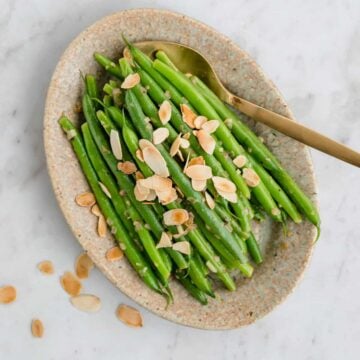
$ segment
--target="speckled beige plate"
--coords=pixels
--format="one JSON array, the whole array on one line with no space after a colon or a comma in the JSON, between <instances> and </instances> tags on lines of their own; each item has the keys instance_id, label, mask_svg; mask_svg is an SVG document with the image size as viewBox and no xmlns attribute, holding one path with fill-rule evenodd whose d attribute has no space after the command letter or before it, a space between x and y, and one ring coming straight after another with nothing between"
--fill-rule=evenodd
<instances>
[{"instance_id":1,"label":"speckled beige plate","mask_svg":"<svg viewBox=\"0 0 360 360\"><path fill-rule=\"evenodd\" d=\"M208 58L228 88L241 96L282 114L292 116L285 102L271 81L267 79L256 63L232 41L206 25L180 14L162 10L137 9L116 13L100 20L79 35L68 47L59 61L50 83L46 104L44 123L45 147L49 172L57 199L68 223L80 243L106 277L124 293L143 306L166 319L189 326L207 329L223 329L234 328L249 324L268 313L292 291L301 277L309 260L316 231L306 220L299 226L288 225L292 235L285 239L279 226L266 222L259 228L259 236L266 260L255 272L251 279L238 279L238 288L233 294L219 287L217 300L210 300L209 306L201 306L195 301L176 283L172 284L175 303L166 310L164 300L144 286L125 260L110 263L105 260L105 251L114 245L112 238L100 239L96 232L96 219L87 209L78 207L74 201L75 195L89 189L73 152L57 123L62 111L77 122L78 116L73 110L83 90L83 85L78 72L103 74L92 58L94 51L102 52L113 58L119 57L123 46L120 35L123 31L132 42L150 39L161 39L179 42L196 48ZM305 146L279 134L275 136L263 126L257 125L256 130L279 158L305 191L315 200L315 185L311 161Z\"/></svg>"}]
</instances>

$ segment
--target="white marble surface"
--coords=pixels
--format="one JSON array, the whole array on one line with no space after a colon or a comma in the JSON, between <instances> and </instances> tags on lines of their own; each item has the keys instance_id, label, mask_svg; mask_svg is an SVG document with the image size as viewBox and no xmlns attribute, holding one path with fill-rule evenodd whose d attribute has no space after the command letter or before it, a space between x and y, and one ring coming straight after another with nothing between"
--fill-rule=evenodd
<instances>
[{"instance_id":1,"label":"white marble surface","mask_svg":"<svg viewBox=\"0 0 360 360\"><path fill-rule=\"evenodd\" d=\"M249 327L233 331L217 332L195 330L172 324L142 309L145 324L142 330L127 328L115 318L114 311L119 302L131 303L96 270L85 284L86 291L101 295L103 302L103 311L94 315L83 314L72 308L58 282L58 275L71 267L80 248L70 232L56 204L46 171L42 137L42 117L47 85L57 60L69 41L88 25L104 15L122 9L134 7L160 7L182 12L208 23L233 39L251 54L275 82L291 105L295 115L305 123L360 150L360 3L356 1L256 1L235 0L223 1L144 1L100 1L0 0L0 165L0 235L0 284L14 284L18 290L18 300L14 304L0 307L0 359L195 359L349 359L358 359L360 332L360 251L359 170L314 151L313 155L319 187L323 227L321 239L316 247L313 258L301 284L286 302L268 316ZM40 276L35 266L42 259L51 259L56 264L57 276L49 277ZM30 319L40 317L45 324L46 334L42 340L32 339L30 332Z\"/></svg>"}]
</instances>

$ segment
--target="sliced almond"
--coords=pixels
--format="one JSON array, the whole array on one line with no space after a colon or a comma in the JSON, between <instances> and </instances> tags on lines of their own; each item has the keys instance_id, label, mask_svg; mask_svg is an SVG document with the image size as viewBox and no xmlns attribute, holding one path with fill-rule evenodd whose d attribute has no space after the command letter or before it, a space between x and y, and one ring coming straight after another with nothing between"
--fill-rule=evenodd
<instances>
[{"instance_id":1,"label":"sliced almond","mask_svg":"<svg viewBox=\"0 0 360 360\"><path fill-rule=\"evenodd\" d=\"M183 209L174 209L168 211L163 214L164 224L168 226L176 225L180 225L186 222L189 218L189 214L187 210Z\"/></svg>"},{"instance_id":2,"label":"sliced almond","mask_svg":"<svg viewBox=\"0 0 360 360\"><path fill-rule=\"evenodd\" d=\"M218 120L210 120L202 124L201 129L209 133L210 134L215 132L219 126L220 124Z\"/></svg>"},{"instance_id":3,"label":"sliced almond","mask_svg":"<svg viewBox=\"0 0 360 360\"><path fill-rule=\"evenodd\" d=\"M136 171L135 176L136 180L143 179L144 179L144 178L143 174L139 171Z\"/></svg>"},{"instance_id":4,"label":"sliced almond","mask_svg":"<svg viewBox=\"0 0 360 360\"><path fill-rule=\"evenodd\" d=\"M178 195L175 189L173 188L171 188L165 191L156 191L156 196L157 194L158 198L161 203L161 204L166 205L171 203L176 200L177 200L178 196Z\"/></svg>"},{"instance_id":5,"label":"sliced almond","mask_svg":"<svg viewBox=\"0 0 360 360\"><path fill-rule=\"evenodd\" d=\"M205 199L206 203L210 209L214 209L215 207L215 202L211 195L207 192L205 192Z\"/></svg>"},{"instance_id":6,"label":"sliced almond","mask_svg":"<svg viewBox=\"0 0 360 360\"><path fill-rule=\"evenodd\" d=\"M71 297L70 300L71 304L77 309L84 312L93 313L98 312L101 308L101 300L97 296L89 294L82 294L80 295Z\"/></svg>"},{"instance_id":7,"label":"sliced almond","mask_svg":"<svg viewBox=\"0 0 360 360\"><path fill-rule=\"evenodd\" d=\"M90 192L85 192L76 196L75 200L76 204L82 207L89 207L95 204L96 200L94 194Z\"/></svg>"},{"instance_id":8,"label":"sliced almond","mask_svg":"<svg viewBox=\"0 0 360 360\"><path fill-rule=\"evenodd\" d=\"M209 166L205 165L191 165L186 168L185 173L185 174L193 180L206 180L211 178L212 176L212 170Z\"/></svg>"},{"instance_id":9,"label":"sliced almond","mask_svg":"<svg viewBox=\"0 0 360 360\"><path fill-rule=\"evenodd\" d=\"M100 210L98 205L96 204L92 206L91 210L92 214L93 214L98 217L102 215L101 211Z\"/></svg>"},{"instance_id":10,"label":"sliced almond","mask_svg":"<svg viewBox=\"0 0 360 360\"><path fill-rule=\"evenodd\" d=\"M218 194L222 197L229 201L229 202L236 203L238 199L237 196L236 192L230 193L232 192L228 192L218 191Z\"/></svg>"},{"instance_id":11,"label":"sliced almond","mask_svg":"<svg viewBox=\"0 0 360 360\"><path fill-rule=\"evenodd\" d=\"M150 202L156 199L156 195L157 196L155 191L151 189L150 189L149 193L146 198L146 201L149 202Z\"/></svg>"},{"instance_id":12,"label":"sliced almond","mask_svg":"<svg viewBox=\"0 0 360 360\"><path fill-rule=\"evenodd\" d=\"M105 237L107 232L107 224L104 216L100 216L98 219L97 230L99 236L101 237Z\"/></svg>"},{"instance_id":13,"label":"sliced almond","mask_svg":"<svg viewBox=\"0 0 360 360\"><path fill-rule=\"evenodd\" d=\"M158 175L154 175L145 179L139 180L139 182L143 187L154 190L161 191L166 191L172 188L172 180L169 178L165 178Z\"/></svg>"},{"instance_id":14,"label":"sliced almond","mask_svg":"<svg viewBox=\"0 0 360 360\"><path fill-rule=\"evenodd\" d=\"M123 55L124 57L129 63L133 68L134 64L134 63L131 52L128 47L125 47L123 51Z\"/></svg>"},{"instance_id":15,"label":"sliced almond","mask_svg":"<svg viewBox=\"0 0 360 360\"><path fill-rule=\"evenodd\" d=\"M42 338L44 333L44 327L42 321L38 319L33 319L31 323L31 331L32 335L36 338Z\"/></svg>"},{"instance_id":16,"label":"sliced almond","mask_svg":"<svg viewBox=\"0 0 360 360\"><path fill-rule=\"evenodd\" d=\"M137 201L145 201L147 198L150 192L150 190L149 189L142 186L140 182L142 180L138 180L134 188L134 194Z\"/></svg>"},{"instance_id":17,"label":"sliced almond","mask_svg":"<svg viewBox=\"0 0 360 360\"><path fill-rule=\"evenodd\" d=\"M52 262L47 260L40 262L37 266L41 273L46 275L50 275L54 274L54 267Z\"/></svg>"},{"instance_id":18,"label":"sliced almond","mask_svg":"<svg viewBox=\"0 0 360 360\"><path fill-rule=\"evenodd\" d=\"M169 122L170 118L171 120L171 116L172 110L171 105L169 101L165 100L160 106L158 113L161 123L164 125Z\"/></svg>"},{"instance_id":19,"label":"sliced almond","mask_svg":"<svg viewBox=\"0 0 360 360\"><path fill-rule=\"evenodd\" d=\"M129 89L134 87L135 86L140 83L140 77L138 73L135 73L131 74L126 77L121 85L121 88L125 89Z\"/></svg>"},{"instance_id":20,"label":"sliced almond","mask_svg":"<svg viewBox=\"0 0 360 360\"><path fill-rule=\"evenodd\" d=\"M209 133L202 129L201 129L197 131L196 136L198 140L200 145L205 152L211 155L214 151L216 146L216 143L214 139Z\"/></svg>"},{"instance_id":21,"label":"sliced almond","mask_svg":"<svg viewBox=\"0 0 360 360\"><path fill-rule=\"evenodd\" d=\"M60 281L61 284L63 288L69 295L74 296L78 296L82 288L82 285L78 278L73 274L72 273L67 271L61 276Z\"/></svg>"},{"instance_id":22,"label":"sliced almond","mask_svg":"<svg viewBox=\"0 0 360 360\"><path fill-rule=\"evenodd\" d=\"M111 129L110 134L110 143L112 151L112 152L117 160L122 160L123 155L122 153L122 149L119 134L120 133L116 130Z\"/></svg>"},{"instance_id":23,"label":"sliced almond","mask_svg":"<svg viewBox=\"0 0 360 360\"><path fill-rule=\"evenodd\" d=\"M90 270L94 267L94 265L92 261L88 255L85 252L80 254L77 258L75 262L75 270L76 276L80 279L85 279L89 277Z\"/></svg>"},{"instance_id":24,"label":"sliced almond","mask_svg":"<svg viewBox=\"0 0 360 360\"><path fill-rule=\"evenodd\" d=\"M172 247L173 250L177 251L186 255L190 255L191 251L191 249L190 245L188 241L180 241L175 243L174 243Z\"/></svg>"},{"instance_id":25,"label":"sliced almond","mask_svg":"<svg viewBox=\"0 0 360 360\"><path fill-rule=\"evenodd\" d=\"M148 146L143 149L143 155L145 163L152 169L154 173L160 176L164 177L168 177L169 175L169 170L168 170L166 162L160 153L153 144L149 143L153 146Z\"/></svg>"},{"instance_id":26,"label":"sliced almond","mask_svg":"<svg viewBox=\"0 0 360 360\"><path fill-rule=\"evenodd\" d=\"M184 158L182 152L180 150L177 152L177 156L178 155L181 162L184 162ZM181 145L181 142L180 143Z\"/></svg>"},{"instance_id":27,"label":"sliced almond","mask_svg":"<svg viewBox=\"0 0 360 360\"><path fill-rule=\"evenodd\" d=\"M212 180L217 191L227 192L232 193L236 192L236 187L234 183L228 179L223 177L215 176L214 177L213 175Z\"/></svg>"},{"instance_id":28,"label":"sliced almond","mask_svg":"<svg viewBox=\"0 0 360 360\"><path fill-rule=\"evenodd\" d=\"M117 261L123 258L123 251L117 246L112 248L107 251L105 256L107 261L114 262L112 261Z\"/></svg>"},{"instance_id":29,"label":"sliced almond","mask_svg":"<svg viewBox=\"0 0 360 360\"><path fill-rule=\"evenodd\" d=\"M164 232L162 232L160 239L157 245L155 246L158 248L162 248L171 247L172 245L171 237L170 237L168 233Z\"/></svg>"},{"instance_id":30,"label":"sliced almond","mask_svg":"<svg viewBox=\"0 0 360 360\"><path fill-rule=\"evenodd\" d=\"M139 311L132 307L125 305L121 305L120 304L116 311L116 315L118 318L120 320L127 325L133 327L137 328L143 326L143 320L141 315Z\"/></svg>"},{"instance_id":31,"label":"sliced almond","mask_svg":"<svg viewBox=\"0 0 360 360\"><path fill-rule=\"evenodd\" d=\"M15 288L12 286L4 286L0 288L0 304L8 304L16 300L17 293Z\"/></svg>"},{"instance_id":32,"label":"sliced almond","mask_svg":"<svg viewBox=\"0 0 360 360\"><path fill-rule=\"evenodd\" d=\"M186 149L190 147L190 143L187 139L181 138L180 141L180 147L184 149Z\"/></svg>"},{"instance_id":33,"label":"sliced almond","mask_svg":"<svg viewBox=\"0 0 360 360\"><path fill-rule=\"evenodd\" d=\"M256 172L253 169L249 168L245 168L242 175L246 182L248 186L253 187L254 187L258 186L260 182L260 178Z\"/></svg>"},{"instance_id":34,"label":"sliced almond","mask_svg":"<svg viewBox=\"0 0 360 360\"><path fill-rule=\"evenodd\" d=\"M205 190L207 183L207 181L205 180L198 180L192 179L191 182L192 186L195 191L201 191Z\"/></svg>"},{"instance_id":35,"label":"sliced almond","mask_svg":"<svg viewBox=\"0 0 360 360\"><path fill-rule=\"evenodd\" d=\"M237 157L233 159L233 163L239 168L241 168L247 163L247 159L246 156L242 155L238 155Z\"/></svg>"},{"instance_id":36,"label":"sliced almond","mask_svg":"<svg viewBox=\"0 0 360 360\"><path fill-rule=\"evenodd\" d=\"M144 162L144 160L143 156L142 151L141 149L137 149L135 154L138 159L142 162Z\"/></svg>"},{"instance_id":37,"label":"sliced almond","mask_svg":"<svg viewBox=\"0 0 360 360\"><path fill-rule=\"evenodd\" d=\"M194 122L197 116L196 115L189 107L189 106L185 104L182 104L180 105L182 116L183 121L191 128L195 128Z\"/></svg>"},{"instance_id":38,"label":"sliced almond","mask_svg":"<svg viewBox=\"0 0 360 360\"><path fill-rule=\"evenodd\" d=\"M173 158L179 151L181 142L181 134L179 134L173 142L170 148L170 154Z\"/></svg>"},{"instance_id":39,"label":"sliced almond","mask_svg":"<svg viewBox=\"0 0 360 360\"><path fill-rule=\"evenodd\" d=\"M108 189L107 188L102 182L98 181L98 183L100 187L107 197L111 199L111 195Z\"/></svg>"},{"instance_id":40,"label":"sliced almond","mask_svg":"<svg viewBox=\"0 0 360 360\"><path fill-rule=\"evenodd\" d=\"M197 156L199 157L192 158L189 162L188 166L197 165L205 165L205 161L203 157L201 156Z\"/></svg>"},{"instance_id":41,"label":"sliced almond","mask_svg":"<svg viewBox=\"0 0 360 360\"><path fill-rule=\"evenodd\" d=\"M186 161L183 169L183 171L184 173L189 164L191 153L191 151L189 151L187 155Z\"/></svg>"},{"instance_id":42,"label":"sliced almond","mask_svg":"<svg viewBox=\"0 0 360 360\"><path fill-rule=\"evenodd\" d=\"M157 129L153 132L153 143L156 145L160 144L164 141L166 140L169 135L169 131L167 128L161 127Z\"/></svg>"},{"instance_id":43,"label":"sliced almond","mask_svg":"<svg viewBox=\"0 0 360 360\"><path fill-rule=\"evenodd\" d=\"M140 139L139 142L139 147L142 151L143 150L147 147L153 147L153 143L146 139Z\"/></svg>"},{"instance_id":44,"label":"sliced almond","mask_svg":"<svg viewBox=\"0 0 360 360\"><path fill-rule=\"evenodd\" d=\"M137 167L136 166L133 162L129 161L124 161L126 162L119 162L117 165L118 170L122 171L125 174L130 175L136 172L137 171Z\"/></svg>"},{"instance_id":45,"label":"sliced almond","mask_svg":"<svg viewBox=\"0 0 360 360\"><path fill-rule=\"evenodd\" d=\"M203 125L204 124L206 123L208 119L204 116L197 116L194 121L194 125L196 129L201 129Z\"/></svg>"}]
</instances>

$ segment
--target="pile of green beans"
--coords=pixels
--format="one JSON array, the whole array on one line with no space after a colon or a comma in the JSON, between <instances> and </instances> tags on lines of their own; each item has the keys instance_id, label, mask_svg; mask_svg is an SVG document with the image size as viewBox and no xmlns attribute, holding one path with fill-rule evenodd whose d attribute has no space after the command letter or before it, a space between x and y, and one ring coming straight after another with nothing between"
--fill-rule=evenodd
<instances>
[{"instance_id":1,"label":"pile of green beans","mask_svg":"<svg viewBox=\"0 0 360 360\"><path fill-rule=\"evenodd\" d=\"M163 51L159 51L154 61L129 43L127 57L116 62L99 53L94 54L95 59L112 77L100 90L94 75L88 74L84 77L85 89L82 100L82 111L85 119L80 132L64 114L60 119L59 124L68 137L91 189L116 241L123 250L128 261L149 288L171 300L170 280L172 276L180 282L188 293L205 306L209 297L215 297L214 286L216 280L220 282L230 291L234 291L236 286L233 276L237 273L250 278L253 272L253 264L259 265L264 260L260 248L252 229L252 222L263 218L262 212L285 226L287 216L296 223L302 222L301 213L318 228L320 223L316 208L274 156L250 129L200 79L183 75ZM135 194L138 176L148 178L154 175L152 168L138 156L140 139L152 141L154 130L165 127L169 136L160 144L154 145L165 163L179 197L171 202L164 205L156 199L148 203L138 201ZM190 180L183 170L186 161L200 157L211 170L212 174L229 180L236 188L237 203L230 202L218 194L212 181L207 181L206 190L215 201L212 207L206 204L203 193L194 189ZM212 135L214 141L214 150L211 154L203 149L191 127L184 121L181 109L184 104L196 115L218 120L219 125ZM177 209L193 214L193 222L183 234L178 227L165 225L164 212ZM110 141L112 132L117 132L122 152L122 161L132 162L137 168L136 174L127 174L118 169L118 160L112 152ZM176 139L185 133L190 146L181 149L182 157L170 156L170 149ZM187 243L190 250L185 252L169 244L164 247L157 246L163 233L173 234L172 244L179 242ZM242 174L246 167L258 174L259 182L256 186L249 187ZM166 100L171 108L170 120L164 124L159 116L159 108ZM136 73L140 76L140 81L125 89L121 86L124 80ZM239 154L246 158L246 164L239 170L233 161ZM99 182L109 191L107 195Z\"/></svg>"}]
</instances>

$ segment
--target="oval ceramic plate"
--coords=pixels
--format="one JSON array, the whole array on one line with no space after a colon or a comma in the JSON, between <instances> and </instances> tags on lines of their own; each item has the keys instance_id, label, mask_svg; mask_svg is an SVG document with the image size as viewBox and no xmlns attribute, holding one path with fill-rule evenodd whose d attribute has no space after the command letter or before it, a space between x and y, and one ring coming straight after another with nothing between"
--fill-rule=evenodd
<instances>
[{"instance_id":1,"label":"oval ceramic plate","mask_svg":"<svg viewBox=\"0 0 360 360\"><path fill-rule=\"evenodd\" d=\"M144 286L125 260L112 263L105 261L105 252L114 245L112 238L100 239L96 232L96 219L88 210L77 206L74 201L76 195L89 189L72 150L57 121L63 112L76 122L81 120L73 110L83 91L83 85L78 71L103 75L102 71L92 58L95 50L115 59L120 57L123 45L120 35L122 31L133 42L145 40L168 40L188 45L203 53L214 66L221 79L230 90L247 99L274 111L291 116L285 102L271 81L267 79L256 63L234 43L208 26L183 15L162 10L136 9L113 14L97 22L79 35L68 47L61 58L52 77L47 97L44 124L45 147L49 172L57 199L67 221L78 240L97 266L121 291L141 305L166 319L189 326L207 329L223 329L234 328L249 324L268 313L294 289L308 263L316 233L314 227L306 221L296 226L289 224L290 236L285 238L280 226L267 222L261 225L258 234L265 257L264 263L255 269L252 279L237 279L237 291L230 293L220 287L216 290L218 298L210 301L208 306L201 306L195 301L175 282L171 284L175 300L174 304L166 309L164 299ZM311 161L304 146L261 125L256 125L256 131L264 140L298 182L304 191L315 200L315 185Z\"/></svg>"}]
</instances>

